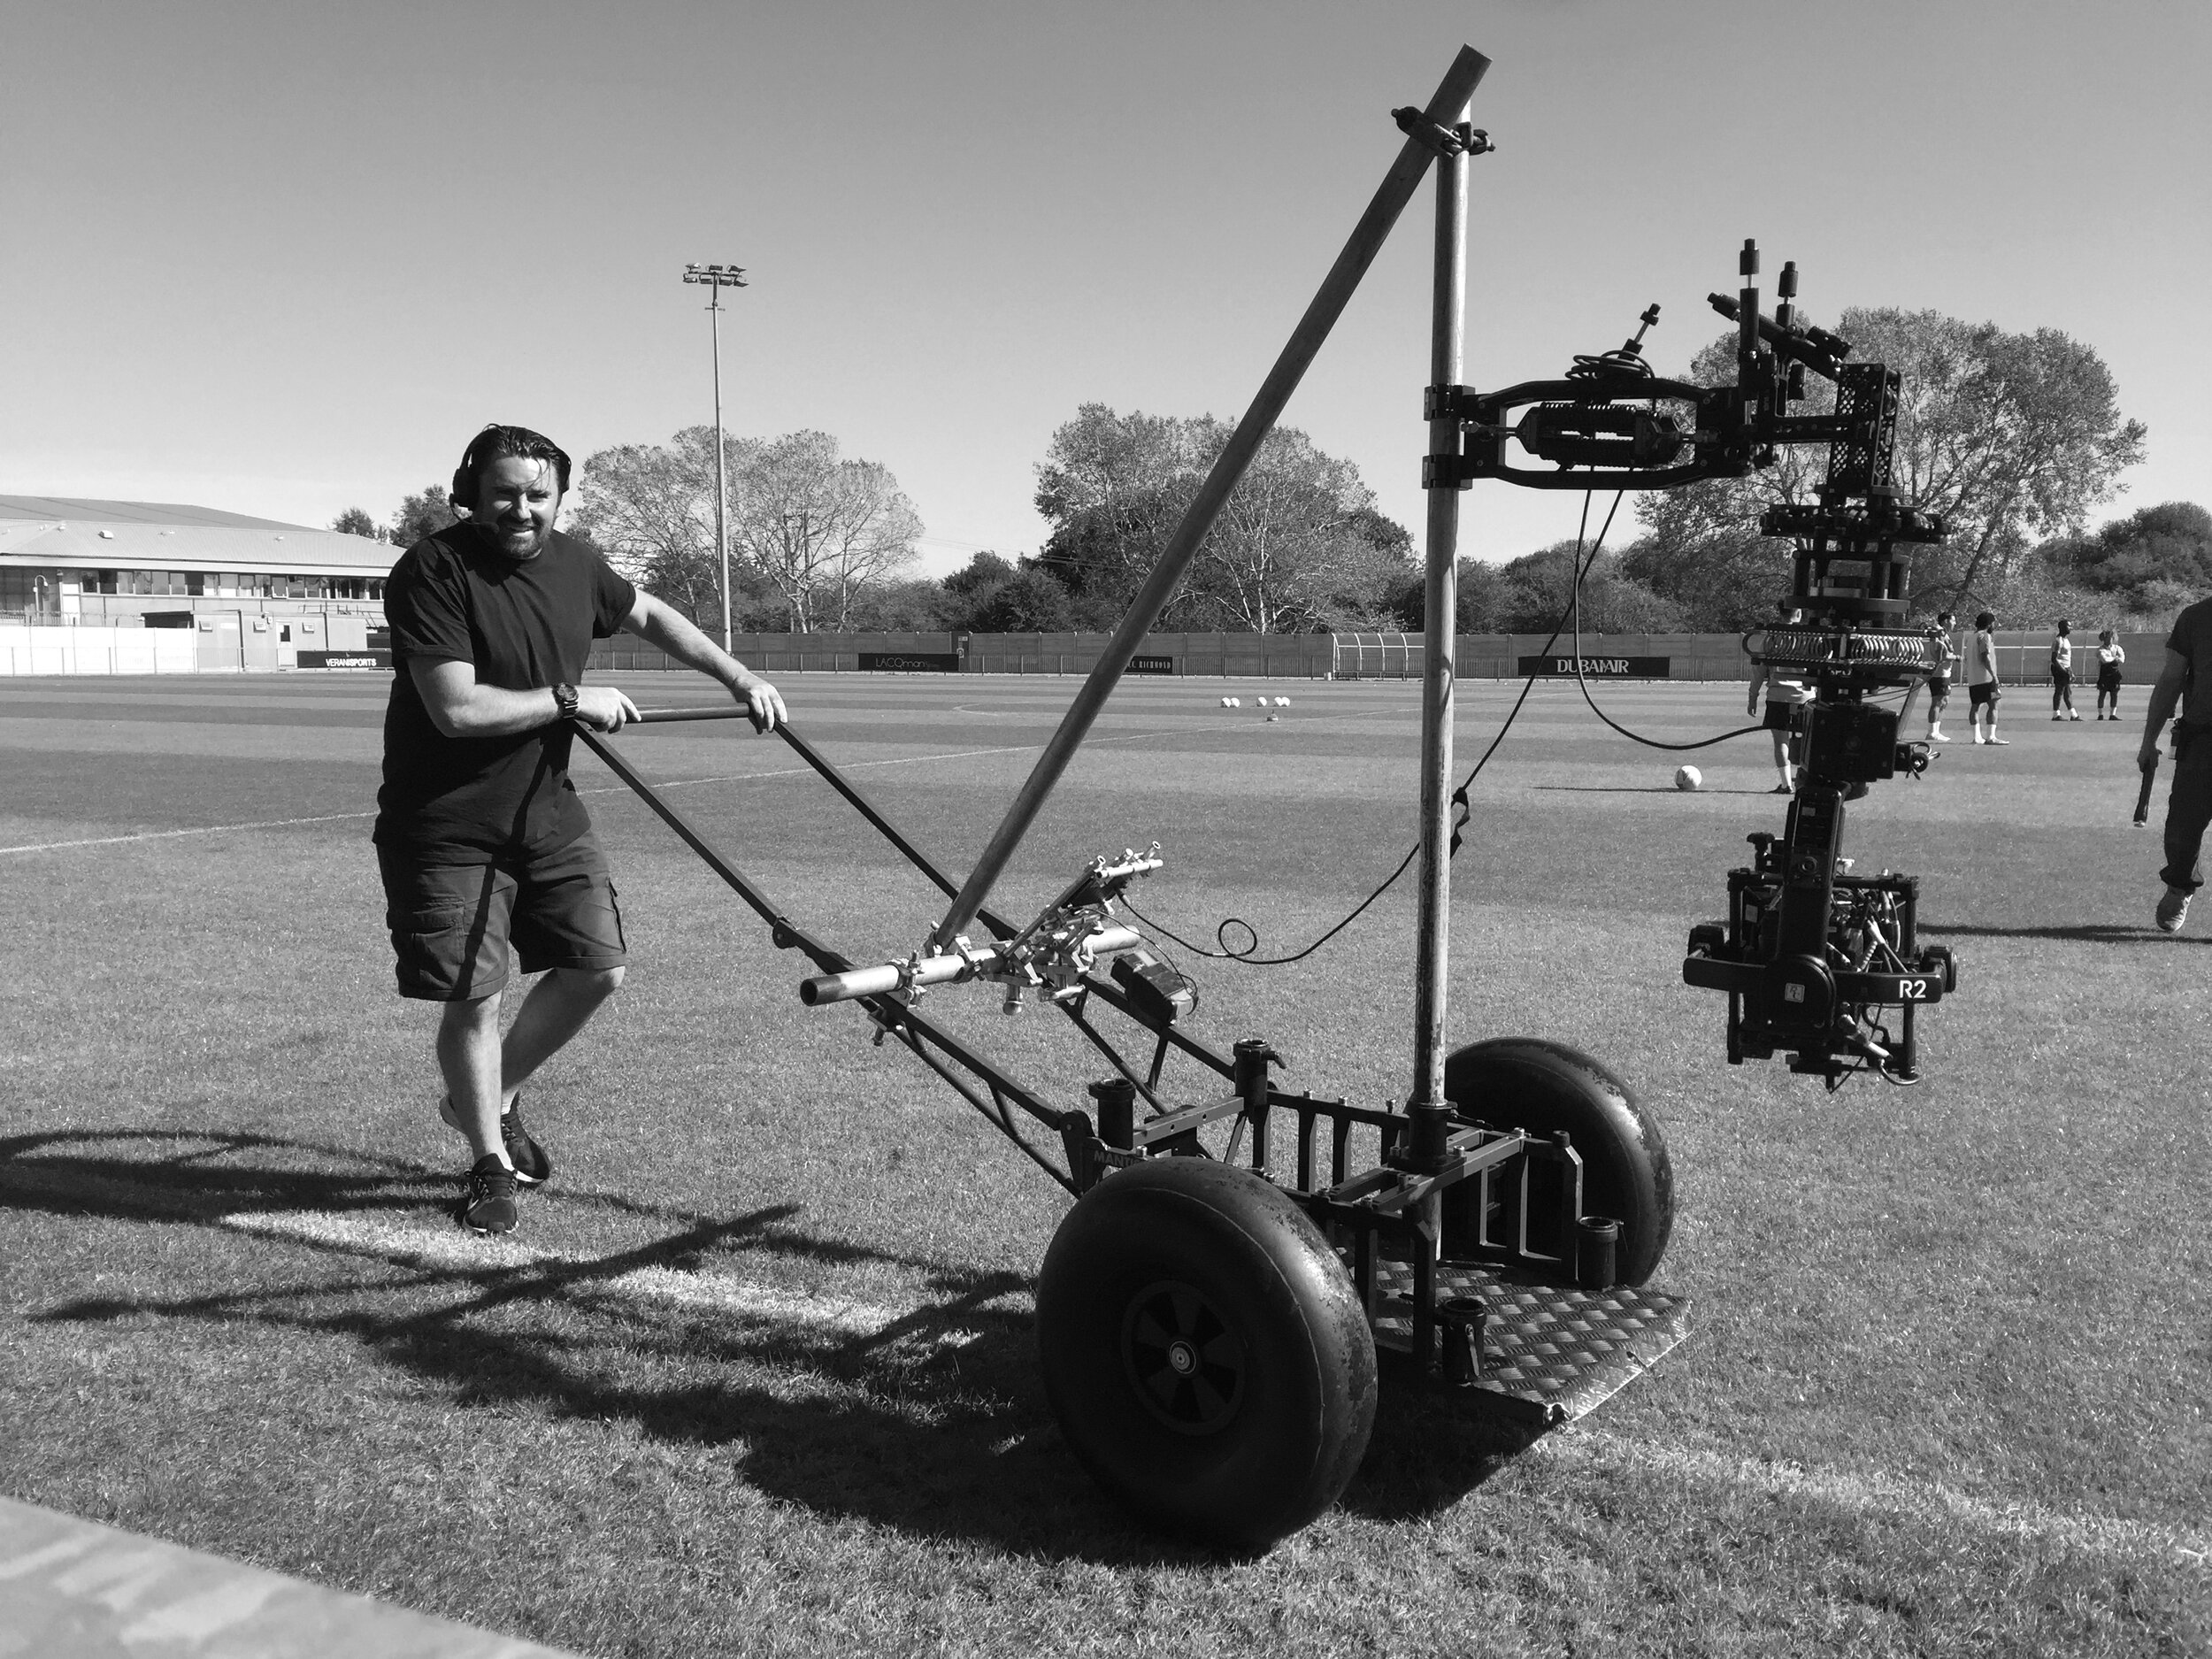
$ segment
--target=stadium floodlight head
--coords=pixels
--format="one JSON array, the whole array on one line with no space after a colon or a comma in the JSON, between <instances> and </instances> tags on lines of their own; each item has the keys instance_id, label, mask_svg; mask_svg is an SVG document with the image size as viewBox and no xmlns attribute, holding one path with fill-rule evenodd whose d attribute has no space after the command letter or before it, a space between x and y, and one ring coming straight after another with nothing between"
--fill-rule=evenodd
<instances>
[{"instance_id":1,"label":"stadium floodlight head","mask_svg":"<svg viewBox=\"0 0 2212 1659\"><path fill-rule=\"evenodd\" d=\"M686 265L682 280L688 284L705 285L718 288L723 287L740 288L748 286L743 267L718 263L702 264L692 263Z\"/></svg>"}]
</instances>

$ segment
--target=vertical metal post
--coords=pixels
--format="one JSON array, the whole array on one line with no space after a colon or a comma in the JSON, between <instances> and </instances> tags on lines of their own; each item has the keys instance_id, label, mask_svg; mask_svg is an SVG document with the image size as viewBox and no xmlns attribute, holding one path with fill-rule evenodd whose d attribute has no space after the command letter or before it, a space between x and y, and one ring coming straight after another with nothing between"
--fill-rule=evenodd
<instances>
[{"instance_id":1,"label":"vertical metal post","mask_svg":"<svg viewBox=\"0 0 2212 1659\"><path fill-rule=\"evenodd\" d=\"M740 288L747 286L742 267L717 264L687 265L683 278L685 284L709 286L713 368L717 538L722 599L723 647L726 652L733 647L731 582L726 525L726 447L722 420L718 321L720 312L719 292L723 287Z\"/></svg>"},{"instance_id":2,"label":"vertical metal post","mask_svg":"<svg viewBox=\"0 0 2212 1659\"><path fill-rule=\"evenodd\" d=\"M1414 1071L1409 1107L1413 1130L1409 1156L1417 1164L1441 1159L1449 1114L1444 1090L1448 965L1450 823L1455 679L1455 664L1459 490L1456 478L1440 469L1428 488L1420 810L1419 910L1417 929ZM1465 267L1464 229L1468 156L1463 151L1438 157L1430 386L1455 387L1463 378ZM1455 457L1460 448L1458 419L1441 396L1429 427L1429 455ZM1469 113L1463 107L1453 119L1463 124Z\"/></svg>"},{"instance_id":3,"label":"vertical metal post","mask_svg":"<svg viewBox=\"0 0 2212 1659\"><path fill-rule=\"evenodd\" d=\"M726 462L719 373L718 318L722 308L718 305L719 284L710 287L710 330L712 337L716 478L717 483L716 519L722 603L723 645L726 654L733 649L731 583L726 520Z\"/></svg>"}]
</instances>

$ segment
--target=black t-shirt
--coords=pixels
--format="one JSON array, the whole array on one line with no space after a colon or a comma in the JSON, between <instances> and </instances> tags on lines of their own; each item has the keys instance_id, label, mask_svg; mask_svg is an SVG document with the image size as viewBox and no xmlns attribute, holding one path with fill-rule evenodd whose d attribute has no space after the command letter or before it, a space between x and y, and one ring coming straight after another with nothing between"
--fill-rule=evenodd
<instances>
[{"instance_id":1,"label":"black t-shirt","mask_svg":"<svg viewBox=\"0 0 2212 1659\"><path fill-rule=\"evenodd\" d=\"M503 855L547 852L576 839L590 823L566 773L572 736L569 724L557 720L523 733L455 739L438 732L409 671L414 660L472 663L478 683L518 691L581 681L593 639L611 636L636 604L636 589L591 548L556 531L538 557L519 562L503 555L483 528L465 521L425 539L399 559L387 581L385 601L396 673L385 721L385 757L375 839L428 864L484 864Z\"/></svg>"},{"instance_id":2,"label":"black t-shirt","mask_svg":"<svg viewBox=\"0 0 2212 1659\"><path fill-rule=\"evenodd\" d=\"M2189 664L2189 676L2185 684L2185 719L2191 727L2212 727L2212 599L2190 604L2180 612L2166 643L2169 649L2184 657Z\"/></svg>"}]
</instances>

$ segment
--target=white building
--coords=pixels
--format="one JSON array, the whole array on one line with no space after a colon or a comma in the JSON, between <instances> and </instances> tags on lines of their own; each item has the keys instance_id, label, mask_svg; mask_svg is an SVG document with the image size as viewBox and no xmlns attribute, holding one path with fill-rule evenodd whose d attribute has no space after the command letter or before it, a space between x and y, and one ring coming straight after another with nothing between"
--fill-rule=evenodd
<instances>
[{"instance_id":1,"label":"white building","mask_svg":"<svg viewBox=\"0 0 2212 1659\"><path fill-rule=\"evenodd\" d=\"M402 549L367 538L180 504L0 495L0 672L208 672L319 664L329 654L367 656L381 646L383 580Z\"/></svg>"}]
</instances>

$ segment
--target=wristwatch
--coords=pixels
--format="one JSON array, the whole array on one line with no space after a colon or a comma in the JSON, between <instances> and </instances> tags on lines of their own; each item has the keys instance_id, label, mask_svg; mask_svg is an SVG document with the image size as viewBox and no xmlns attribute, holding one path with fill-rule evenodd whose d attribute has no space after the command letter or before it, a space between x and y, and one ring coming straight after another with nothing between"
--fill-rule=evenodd
<instances>
[{"instance_id":1,"label":"wristwatch","mask_svg":"<svg viewBox=\"0 0 2212 1659\"><path fill-rule=\"evenodd\" d=\"M564 721L575 719L579 711L580 695L575 687L566 684L559 684L552 688L557 705L557 718Z\"/></svg>"}]
</instances>

